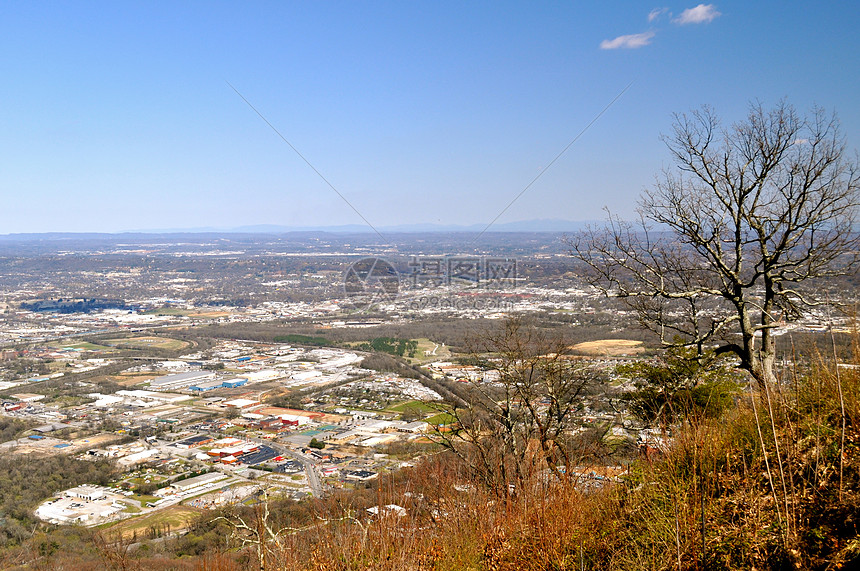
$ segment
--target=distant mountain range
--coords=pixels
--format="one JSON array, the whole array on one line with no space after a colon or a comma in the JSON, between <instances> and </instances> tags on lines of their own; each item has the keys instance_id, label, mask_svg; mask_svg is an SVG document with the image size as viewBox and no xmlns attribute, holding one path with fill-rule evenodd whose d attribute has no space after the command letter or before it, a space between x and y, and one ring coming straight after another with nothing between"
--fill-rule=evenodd
<instances>
[{"instance_id":1,"label":"distant mountain range","mask_svg":"<svg viewBox=\"0 0 860 571\"><path fill-rule=\"evenodd\" d=\"M220 234L224 233L241 234L320 233L359 234L376 232L370 226L358 224L327 226L311 226L297 227L262 224L227 228L207 227L185 228L145 229L111 233L87 232L57 232L0 234L0 240L59 240L71 238L94 239L111 236L159 234ZM549 232L553 233L576 232L595 222L591 221L570 221L554 219L538 219L494 224L487 228L486 224L460 225L452 225L424 223L383 226L375 227L381 233L473 233L485 231L495 233L520 232Z\"/></svg>"},{"instance_id":2,"label":"distant mountain range","mask_svg":"<svg viewBox=\"0 0 860 571\"><path fill-rule=\"evenodd\" d=\"M584 221L570 221L554 219L536 219L532 220L493 224L487 229L487 223L466 225L423 223L382 226L375 227L379 232L386 233L469 232L480 232L485 230L492 232L568 232L581 230L587 225L594 222ZM336 226L295 227L271 225L260 225L244 226L229 230L220 230L228 232L262 233L303 232L309 231L318 232L353 233L375 232L369 225L351 224ZM214 228L206 231L215 231Z\"/></svg>"}]
</instances>

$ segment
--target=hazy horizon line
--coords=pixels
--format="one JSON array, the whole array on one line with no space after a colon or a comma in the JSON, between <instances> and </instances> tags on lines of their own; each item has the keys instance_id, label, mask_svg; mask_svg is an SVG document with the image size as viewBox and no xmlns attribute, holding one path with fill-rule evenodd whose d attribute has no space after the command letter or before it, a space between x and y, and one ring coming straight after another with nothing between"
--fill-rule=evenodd
<instances>
[{"instance_id":1,"label":"hazy horizon line","mask_svg":"<svg viewBox=\"0 0 860 571\"><path fill-rule=\"evenodd\" d=\"M116 231L82 230L66 230L1 233L1 237L67 235L117 235L140 234L192 234L209 233L242 234L304 233L309 232L342 233L374 233L374 228L361 224L353 224L302 226L295 226L271 224L253 224L233 227L142 228ZM587 220L580 221L556 219L533 219L497 224L493 225L487 232L559 232L580 230L599 221ZM449 232L479 233L487 226L482 223L464 224L416 223L384 226L379 226L380 231L392 233Z\"/></svg>"}]
</instances>

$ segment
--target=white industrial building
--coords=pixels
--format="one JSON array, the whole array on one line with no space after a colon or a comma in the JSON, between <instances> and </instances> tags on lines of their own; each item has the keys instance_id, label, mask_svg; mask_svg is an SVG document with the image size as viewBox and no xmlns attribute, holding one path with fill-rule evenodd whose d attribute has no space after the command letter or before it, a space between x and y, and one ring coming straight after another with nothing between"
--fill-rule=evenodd
<instances>
[{"instance_id":1,"label":"white industrial building","mask_svg":"<svg viewBox=\"0 0 860 571\"><path fill-rule=\"evenodd\" d=\"M61 498L54 498L43 503L36 509L35 514L40 519L56 524L63 524L82 523L88 525L95 525L111 518L127 508L124 504L119 503L120 496L96 486L84 485L64 491Z\"/></svg>"},{"instance_id":2,"label":"white industrial building","mask_svg":"<svg viewBox=\"0 0 860 571\"><path fill-rule=\"evenodd\" d=\"M178 390L207 380L214 379L216 375L215 371L201 370L172 374L156 378L151 381L149 387L154 390Z\"/></svg>"}]
</instances>

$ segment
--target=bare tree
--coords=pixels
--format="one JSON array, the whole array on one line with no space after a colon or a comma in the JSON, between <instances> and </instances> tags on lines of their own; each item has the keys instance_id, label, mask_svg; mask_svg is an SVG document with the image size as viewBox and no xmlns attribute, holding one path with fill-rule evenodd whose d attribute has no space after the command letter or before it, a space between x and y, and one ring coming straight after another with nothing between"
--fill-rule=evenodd
<instances>
[{"instance_id":1,"label":"bare tree","mask_svg":"<svg viewBox=\"0 0 860 571\"><path fill-rule=\"evenodd\" d=\"M469 392L446 410L454 419L454 430L437 432L438 440L467 463L478 477L488 488L502 496L514 494L536 474L547 470L560 478L579 458L572 438L579 426L574 415L583 405L582 397L586 388L597 380L598 373L588 365L564 355L565 345L562 339L551 340L530 323L521 319L510 319L500 331L482 338L476 351L486 355L498 375L472 380Z\"/></svg>"},{"instance_id":2,"label":"bare tree","mask_svg":"<svg viewBox=\"0 0 860 571\"><path fill-rule=\"evenodd\" d=\"M640 197L638 223L625 222L611 215L606 228L587 232L572 240L574 255L591 267L590 282L609 295L620 298L638 313L641 323L659 333L664 343L695 346L702 355L705 347L717 345L717 353L732 353L740 357L741 366L761 384L774 379L774 328L826 300L811 285L850 271L856 259L858 240L854 225L858 196L857 158L848 158L837 118L817 108L803 118L789 105L782 102L770 110L754 104L745 120L725 129L710 108L675 116L674 131L663 139L673 156L675 168L664 170L654 186Z\"/></svg>"},{"instance_id":3,"label":"bare tree","mask_svg":"<svg viewBox=\"0 0 860 571\"><path fill-rule=\"evenodd\" d=\"M96 549L103 562L108 569L119 571L127 571L140 569L140 561L136 558L132 548L137 538L130 536L124 536L120 531L110 535L102 532L96 532L93 537L93 541Z\"/></svg>"},{"instance_id":4,"label":"bare tree","mask_svg":"<svg viewBox=\"0 0 860 571\"><path fill-rule=\"evenodd\" d=\"M244 517L241 513L235 513L228 516L218 516L215 520L223 520L233 527L232 537L236 539L243 548L253 546L256 552L260 571L268 571L274 559L285 552L284 536L296 530L289 528L275 528L270 520L270 514L268 497L264 489L260 489L260 499L254 507L253 519Z\"/></svg>"}]
</instances>

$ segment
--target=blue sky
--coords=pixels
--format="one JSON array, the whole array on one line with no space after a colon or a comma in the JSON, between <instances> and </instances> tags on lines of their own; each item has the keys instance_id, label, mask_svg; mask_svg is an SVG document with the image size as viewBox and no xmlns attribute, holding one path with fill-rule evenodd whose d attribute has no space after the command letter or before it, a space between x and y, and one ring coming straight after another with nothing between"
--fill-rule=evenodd
<instances>
[{"instance_id":1,"label":"blue sky","mask_svg":"<svg viewBox=\"0 0 860 571\"><path fill-rule=\"evenodd\" d=\"M227 228L258 224L293 226L359 224L363 221L227 85L232 84L375 226L417 223L488 224L627 84L634 83L501 218L499 222L546 218L576 220L602 219L604 206L625 217L633 213L637 196L670 160L659 136L671 128L672 114L711 104L728 123L742 118L752 99L769 106L784 97L803 112L815 103L838 112L850 148L860 148L860 39L860 7L854 3L716 2L712 4L623 2L152 2L4 3L0 11L0 197L0 233L214 227Z\"/></svg>"}]
</instances>

